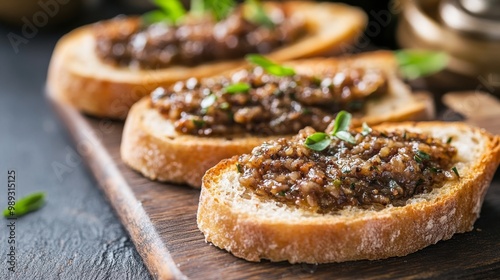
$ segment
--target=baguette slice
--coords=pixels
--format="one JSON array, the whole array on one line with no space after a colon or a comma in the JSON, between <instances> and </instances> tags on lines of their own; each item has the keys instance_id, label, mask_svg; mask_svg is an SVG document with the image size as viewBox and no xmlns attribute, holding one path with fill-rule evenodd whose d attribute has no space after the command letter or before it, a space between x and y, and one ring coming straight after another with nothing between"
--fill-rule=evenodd
<instances>
[{"instance_id":1,"label":"baguette slice","mask_svg":"<svg viewBox=\"0 0 500 280\"><path fill-rule=\"evenodd\" d=\"M131 105L159 86L167 86L179 80L183 80L193 77L206 77L244 65L244 60L229 60L212 62L193 67L178 66L154 70L133 70L127 67L116 67L102 62L95 54L95 41L93 33L93 26L88 25L77 29L64 36L57 44L49 67L47 86L49 94L56 98L72 105L84 112L95 116L119 119L125 119ZM285 9L290 10L293 14L304 18L308 32L305 36L295 43L276 50L267 56L276 61L283 61L298 58L309 57L328 52L338 52L354 41L362 31L366 23L366 15L359 9L341 4L305 2L295 1L283 3ZM265 5L272 5L275 3L265 3Z\"/></svg>"},{"instance_id":2,"label":"baguette slice","mask_svg":"<svg viewBox=\"0 0 500 280\"><path fill-rule=\"evenodd\" d=\"M458 162L456 166L460 175L459 181L448 181L443 187L434 189L431 193L418 195L408 201L407 205L400 207L387 207L379 211L354 208L346 208L336 215L311 213L286 206L278 206L274 201L258 199L252 191L246 191L238 182L238 174L235 165L237 157L223 161L208 171L204 177L197 216L198 227L204 234L207 241L230 252L236 256L251 261L262 260L317 263L339 262L366 259L373 260L406 255L442 240L450 239L453 234L472 230L474 222L478 217L487 188L500 162L500 137L490 135L481 129L471 128L461 123L443 123L439 122L387 124L374 128L388 131L398 129L427 133L444 141L453 136L452 145L458 149Z\"/></svg>"},{"instance_id":3,"label":"baguette slice","mask_svg":"<svg viewBox=\"0 0 500 280\"><path fill-rule=\"evenodd\" d=\"M185 183L198 189L201 185L201 178L206 171L223 159L236 155L249 152L256 146L268 140L285 136L281 135L265 137L248 134L238 135L228 135L224 137L201 137L189 135L182 135L176 132L172 122L164 117L155 109L150 107L149 96L133 105L126 122L122 138L121 155L124 162L150 179L178 183ZM420 120L428 118L427 105L414 97L407 86L397 78L397 62L391 52L380 51L372 53L367 53L341 59L312 59L290 62L285 64L293 67L299 73L319 73L329 68L339 65L355 65L361 67L375 67L383 70L387 74L389 85L389 92L386 96L367 102L364 113L354 114L353 125L359 125L363 122L370 124L375 124L385 121Z\"/></svg>"}]
</instances>

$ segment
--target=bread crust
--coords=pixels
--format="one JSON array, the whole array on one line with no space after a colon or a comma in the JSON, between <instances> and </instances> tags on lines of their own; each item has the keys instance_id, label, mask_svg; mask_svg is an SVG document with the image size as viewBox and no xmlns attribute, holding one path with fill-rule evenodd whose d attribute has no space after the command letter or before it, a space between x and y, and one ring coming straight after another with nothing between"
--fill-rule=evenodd
<instances>
[{"instance_id":1,"label":"bread crust","mask_svg":"<svg viewBox=\"0 0 500 280\"><path fill-rule=\"evenodd\" d=\"M250 152L252 148L268 140L283 137L283 135L264 137L249 134L237 135L229 135L225 137L202 137L178 134L174 129L171 121L161 116L159 112L150 106L149 96L133 105L126 122L121 143L121 156L124 162L150 179L178 183L186 183L193 187L200 188L202 175L210 168L223 159L236 155ZM370 124L376 124L385 121L420 120L428 118L426 103L415 100L407 86L395 77L397 67L394 57L390 52L381 51L358 55L342 59L326 58L318 58L288 62L285 64L293 66L298 73L307 73L311 71L320 71L343 64L365 67L377 67L385 71L389 79L390 93L378 100L368 102L364 113L354 115L353 124L358 126L363 122Z\"/></svg>"},{"instance_id":2,"label":"bread crust","mask_svg":"<svg viewBox=\"0 0 500 280\"><path fill-rule=\"evenodd\" d=\"M198 227L204 233L206 240L238 257L251 261L262 260L316 263L340 262L365 259L372 260L406 255L442 240L450 239L453 234L472 230L474 222L478 217L487 188L500 162L500 137L488 135L485 131L457 123L408 123L381 125L382 129L407 128L418 131L429 131L442 137L451 131L459 137L461 133L466 133L465 138L472 137L471 145L458 148L465 162L458 167L460 178L456 183L448 182L442 188L434 189L431 193L420 195L403 207L390 207L377 212L366 210L344 210L337 215L306 214L299 211L289 211L273 205L273 201L264 203L257 199L244 198L243 192L228 194L239 187L227 187L228 184L238 184L235 167L236 157L223 161L208 171L204 177L197 216ZM468 159L467 151L478 153Z\"/></svg>"},{"instance_id":3,"label":"bread crust","mask_svg":"<svg viewBox=\"0 0 500 280\"><path fill-rule=\"evenodd\" d=\"M133 70L127 67L112 66L102 62L96 55L94 50L95 42L91 24L76 29L63 37L58 43L53 54L48 73L47 92L56 98L74 106L83 112L100 117L119 119L124 119L133 104L159 86L167 86L178 80L184 80L191 77L205 77L220 73L240 66L246 62L242 60L232 60L212 62L193 67L178 66L155 70ZM343 49L361 33L366 23L366 15L359 9L341 4L294 1L283 3L284 8L303 17L309 30L307 35L295 43L276 50L267 55L275 61L283 61L298 58L315 56L327 52L337 52ZM264 5L275 5L273 2Z\"/></svg>"}]
</instances>

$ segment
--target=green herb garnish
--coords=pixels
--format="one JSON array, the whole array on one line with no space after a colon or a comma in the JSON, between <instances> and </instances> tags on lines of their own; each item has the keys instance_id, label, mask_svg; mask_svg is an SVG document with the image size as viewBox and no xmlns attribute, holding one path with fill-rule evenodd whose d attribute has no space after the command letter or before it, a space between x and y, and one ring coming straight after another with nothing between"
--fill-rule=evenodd
<instances>
[{"instance_id":1,"label":"green herb garnish","mask_svg":"<svg viewBox=\"0 0 500 280\"><path fill-rule=\"evenodd\" d=\"M312 110L308 108L302 108L302 111L301 109L302 114L307 115L311 114L312 112Z\"/></svg>"},{"instance_id":2,"label":"green herb garnish","mask_svg":"<svg viewBox=\"0 0 500 280\"><path fill-rule=\"evenodd\" d=\"M153 3L159 7L159 10L154 10L143 15L142 18L146 23L150 24L158 22L167 22L170 24L175 24L186 15L186 11L182 4L179 0L153 0Z\"/></svg>"},{"instance_id":3,"label":"green herb garnish","mask_svg":"<svg viewBox=\"0 0 500 280\"><path fill-rule=\"evenodd\" d=\"M440 169L438 169L434 167L430 167L430 171L434 173L439 173L443 171Z\"/></svg>"},{"instance_id":4,"label":"green herb garnish","mask_svg":"<svg viewBox=\"0 0 500 280\"><path fill-rule=\"evenodd\" d=\"M356 144L356 141L354 137L347 131L339 131L333 136L337 136L336 137L351 144Z\"/></svg>"},{"instance_id":5,"label":"green herb garnish","mask_svg":"<svg viewBox=\"0 0 500 280\"><path fill-rule=\"evenodd\" d=\"M317 132L307 137L305 141L305 146L310 149L317 151L321 151L327 148L330 144L332 140L329 136L328 134L321 132Z\"/></svg>"},{"instance_id":6,"label":"green herb garnish","mask_svg":"<svg viewBox=\"0 0 500 280\"><path fill-rule=\"evenodd\" d=\"M449 144L452 142L453 137L451 136L447 139L446 143Z\"/></svg>"},{"instance_id":7,"label":"green herb garnish","mask_svg":"<svg viewBox=\"0 0 500 280\"><path fill-rule=\"evenodd\" d=\"M241 93L245 93L249 91L251 87L252 86L248 83L240 82L241 83L237 83L229 85L224 88L225 92L231 94Z\"/></svg>"},{"instance_id":8,"label":"green herb garnish","mask_svg":"<svg viewBox=\"0 0 500 280\"><path fill-rule=\"evenodd\" d=\"M239 173L243 173L242 167L240 163L236 163L236 168L238 172Z\"/></svg>"},{"instance_id":9,"label":"green herb garnish","mask_svg":"<svg viewBox=\"0 0 500 280\"><path fill-rule=\"evenodd\" d=\"M456 177L460 177L460 176L456 167L453 167L451 170L458 176Z\"/></svg>"},{"instance_id":10,"label":"green herb garnish","mask_svg":"<svg viewBox=\"0 0 500 280\"><path fill-rule=\"evenodd\" d=\"M355 138L348 132L348 129L352 116L351 114L345 111L340 111L337 115L335 120L334 127L330 135L323 132L317 132L307 137L304 144L310 149L317 151L322 151L327 148L330 144L332 139L331 137L336 137L342 140L352 144L356 144Z\"/></svg>"},{"instance_id":11,"label":"green herb garnish","mask_svg":"<svg viewBox=\"0 0 500 280\"><path fill-rule=\"evenodd\" d=\"M420 150L418 150L415 155L414 158L418 163L422 163L424 161L428 161L430 158L430 156L426 153Z\"/></svg>"},{"instance_id":12,"label":"green herb garnish","mask_svg":"<svg viewBox=\"0 0 500 280\"><path fill-rule=\"evenodd\" d=\"M246 60L251 63L257 65L261 67L268 73L277 76L292 76L296 74L294 70L295 69L293 69L289 67L280 65L272 61L261 55L255 54L250 54L246 56Z\"/></svg>"},{"instance_id":13,"label":"green herb garnish","mask_svg":"<svg viewBox=\"0 0 500 280\"><path fill-rule=\"evenodd\" d=\"M31 212L35 211L41 208L45 203L45 192L37 192L26 196L20 199L15 202L14 206L10 206L6 208L3 212L4 217L8 218L11 217L19 217Z\"/></svg>"},{"instance_id":14,"label":"green herb garnish","mask_svg":"<svg viewBox=\"0 0 500 280\"><path fill-rule=\"evenodd\" d=\"M195 0L191 2L203 2L203 7L204 11L210 12L215 18L218 21L227 17L236 4L237 3L233 0Z\"/></svg>"},{"instance_id":15,"label":"green herb garnish","mask_svg":"<svg viewBox=\"0 0 500 280\"><path fill-rule=\"evenodd\" d=\"M204 120L196 119L192 119L193 124L198 128L198 129L203 128L206 123Z\"/></svg>"},{"instance_id":16,"label":"green herb garnish","mask_svg":"<svg viewBox=\"0 0 500 280\"><path fill-rule=\"evenodd\" d=\"M362 126L362 130L361 134L364 136L365 136L369 135L372 131L372 129L368 126L366 122L363 122Z\"/></svg>"},{"instance_id":17,"label":"green herb garnish","mask_svg":"<svg viewBox=\"0 0 500 280\"><path fill-rule=\"evenodd\" d=\"M337 115L335 120L334 127L332 131L332 135L335 135L337 132L342 131L346 131L348 128L352 118L352 116L351 114L346 112L347 111L340 111Z\"/></svg>"},{"instance_id":18,"label":"green herb garnish","mask_svg":"<svg viewBox=\"0 0 500 280\"><path fill-rule=\"evenodd\" d=\"M262 4L259 0L246 0L245 3L244 17L249 21L263 26L271 29L275 27L275 25L273 21L268 17Z\"/></svg>"},{"instance_id":19,"label":"green herb garnish","mask_svg":"<svg viewBox=\"0 0 500 280\"><path fill-rule=\"evenodd\" d=\"M400 70L404 77L408 79L415 79L420 77L427 76L440 71L447 66L448 58L446 54L442 52L429 51L425 50L399 50L395 51L395 55L398 62Z\"/></svg>"}]
</instances>

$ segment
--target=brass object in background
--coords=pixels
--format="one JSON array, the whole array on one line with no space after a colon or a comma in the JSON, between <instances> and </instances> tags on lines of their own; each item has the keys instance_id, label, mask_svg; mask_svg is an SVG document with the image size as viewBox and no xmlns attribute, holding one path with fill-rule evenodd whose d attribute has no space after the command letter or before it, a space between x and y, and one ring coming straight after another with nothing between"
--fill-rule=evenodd
<instances>
[{"instance_id":1,"label":"brass object in background","mask_svg":"<svg viewBox=\"0 0 500 280\"><path fill-rule=\"evenodd\" d=\"M406 0L404 4L403 13L397 31L397 39L400 45L405 48L423 48L443 51L449 54L450 60L448 69L453 72L469 76L474 79L487 80L491 87L500 88L500 18L499 14L500 0L476 0L472 1L460 0Z\"/></svg>"}]
</instances>

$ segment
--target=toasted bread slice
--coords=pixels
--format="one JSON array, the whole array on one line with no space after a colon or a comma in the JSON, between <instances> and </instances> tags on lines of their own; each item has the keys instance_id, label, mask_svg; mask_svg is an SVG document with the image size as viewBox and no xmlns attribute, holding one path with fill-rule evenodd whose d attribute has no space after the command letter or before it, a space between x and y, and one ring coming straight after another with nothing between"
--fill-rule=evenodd
<instances>
[{"instance_id":1,"label":"toasted bread slice","mask_svg":"<svg viewBox=\"0 0 500 280\"><path fill-rule=\"evenodd\" d=\"M212 62L193 67L176 66L155 70L134 70L127 67L119 67L103 63L97 56L95 52L95 40L92 26L84 26L69 33L60 40L55 48L49 69L47 85L49 94L74 106L84 112L95 116L121 119L125 118L132 104L159 86L166 86L180 80L184 80L191 77L206 77L226 71L244 64L244 60L232 60ZM276 61L282 61L313 56L327 52L339 51L343 44L352 43L362 31L366 23L366 16L362 11L356 8L341 4L305 2L296 1L283 3L284 9L290 10L292 14L303 17L307 28L307 34L293 44L277 49L267 56ZM275 3L264 3L269 6Z\"/></svg>"},{"instance_id":2,"label":"toasted bread slice","mask_svg":"<svg viewBox=\"0 0 500 280\"><path fill-rule=\"evenodd\" d=\"M239 154L250 152L252 148L267 140L285 136L281 135L266 137L247 134L241 135L228 135L224 137L201 137L189 135L182 135L176 132L172 122L164 117L155 109L151 108L148 96L133 106L127 119L122 138L121 155L124 162L150 179L180 183L186 183L191 186L200 188L202 175L221 160ZM383 70L388 78L388 92L385 96L375 100L368 101L364 111L354 115L353 123L359 125L363 122L374 124L386 121L419 120L428 118L427 105L414 97L407 86L397 78L397 64L391 52L379 51L381 52L367 53L342 59L310 59L285 63L293 67L299 73L320 73L329 68L344 64L362 67L375 67Z\"/></svg>"},{"instance_id":3,"label":"toasted bread slice","mask_svg":"<svg viewBox=\"0 0 500 280\"><path fill-rule=\"evenodd\" d=\"M450 239L453 234L472 230L474 222L478 218L486 191L500 162L500 136L494 137L479 129L469 127L461 123L447 123L437 122L407 123L388 124L373 128L388 131L399 129L427 133L434 137L446 141L450 136L454 138L451 144L457 148L457 168L460 176L457 180L447 181L442 187L433 189L430 193L419 194L410 199L405 206L394 206L386 207L379 211L356 208L345 208L334 214L319 214L276 203L274 200L258 198L253 191L247 190L238 183L239 174L236 169L237 157L223 161L208 171L204 177L197 216L198 227L204 233L206 240L238 257L251 261L266 259L273 261L288 261L292 263L327 263L366 259L373 260L406 255L442 240Z\"/></svg>"}]
</instances>

